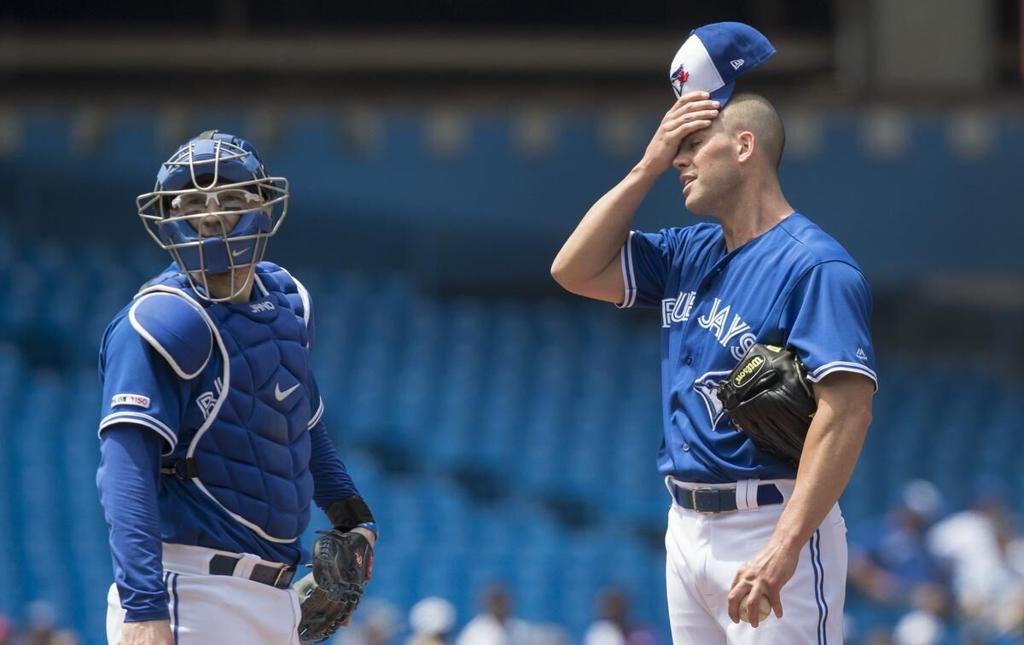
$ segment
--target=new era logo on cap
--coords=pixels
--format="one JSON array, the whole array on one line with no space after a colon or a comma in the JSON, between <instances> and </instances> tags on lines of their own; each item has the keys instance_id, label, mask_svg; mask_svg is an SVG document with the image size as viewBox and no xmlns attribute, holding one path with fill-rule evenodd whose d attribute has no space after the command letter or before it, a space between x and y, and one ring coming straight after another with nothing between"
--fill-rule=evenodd
<instances>
[{"instance_id":1,"label":"new era logo on cap","mask_svg":"<svg viewBox=\"0 0 1024 645\"><path fill-rule=\"evenodd\" d=\"M774 47L761 33L746 24L734 22L721 22L703 26L693 30L676 54L670 66L670 81L677 98L688 92L699 91L708 92L712 98L724 105L732 95L735 79L747 71L756 67L775 53Z\"/></svg>"}]
</instances>

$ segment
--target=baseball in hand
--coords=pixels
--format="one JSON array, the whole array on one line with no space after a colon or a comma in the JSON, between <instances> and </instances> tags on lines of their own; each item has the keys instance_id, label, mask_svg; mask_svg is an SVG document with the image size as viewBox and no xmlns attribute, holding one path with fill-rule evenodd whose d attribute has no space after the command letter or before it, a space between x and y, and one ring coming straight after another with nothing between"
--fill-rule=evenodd
<instances>
[{"instance_id":1,"label":"baseball in hand","mask_svg":"<svg viewBox=\"0 0 1024 645\"><path fill-rule=\"evenodd\" d=\"M771 606L768 597L763 594L760 599L759 608L759 622L764 620L771 612ZM746 603L740 605L740 619L745 622L749 622L749 621L746 609Z\"/></svg>"}]
</instances>

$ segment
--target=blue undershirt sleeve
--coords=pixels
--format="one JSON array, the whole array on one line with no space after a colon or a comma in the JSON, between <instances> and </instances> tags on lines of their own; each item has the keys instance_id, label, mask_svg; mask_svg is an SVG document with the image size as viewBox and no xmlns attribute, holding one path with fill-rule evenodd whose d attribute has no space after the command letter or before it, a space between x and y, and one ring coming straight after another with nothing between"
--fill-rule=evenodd
<instances>
[{"instance_id":1,"label":"blue undershirt sleeve","mask_svg":"<svg viewBox=\"0 0 1024 645\"><path fill-rule=\"evenodd\" d=\"M311 448L310 469L314 479L314 501L324 511L333 503L345 500L359 494L349 473L338 455L336 447L327 432L324 424L321 420L310 430Z\"/></svg>"},{"instance_id":2,"label":"blue undershirt sleeve","mask_svg":"<svg viewBox=\"0 0 1024 645\"><path fill-rule=\"evenodd\" d=\"M119 593L121 605L127 612L125 622L137 622L169 618L166 590L163 580L161 533L157 500L160 455L164 439L147 428L119 423L105 428L101 442L101 459L97 475L97 484L108 528L115 580Z\"/></svg>"}]
</instances>

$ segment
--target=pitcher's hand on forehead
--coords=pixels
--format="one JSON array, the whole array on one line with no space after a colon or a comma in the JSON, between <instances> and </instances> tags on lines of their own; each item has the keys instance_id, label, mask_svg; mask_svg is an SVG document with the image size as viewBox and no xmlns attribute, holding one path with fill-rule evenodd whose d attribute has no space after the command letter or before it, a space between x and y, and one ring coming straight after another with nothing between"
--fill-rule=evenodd
<instances>
[{"instance_id":1,"label":"pitcher's hand on forehead","mask_svg":"<svg viewBox=\"0 0 1024 645\"><path fill-rule=\"evenodd\" d=\"M641 164L660 174L669 168L677 153L682 140L692 133L709 126L719 113L719 102L710 99L708 92L691 92L680 97L667 112L654 136L648 146Z\"/></svg>"}]
</instances>

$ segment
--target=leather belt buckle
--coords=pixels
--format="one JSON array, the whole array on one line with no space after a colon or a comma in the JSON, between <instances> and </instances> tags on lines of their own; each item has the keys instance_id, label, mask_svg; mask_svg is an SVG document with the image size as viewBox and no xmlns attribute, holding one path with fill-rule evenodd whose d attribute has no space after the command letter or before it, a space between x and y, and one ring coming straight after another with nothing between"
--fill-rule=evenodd
<instances>
[{"instance_id":1,"label":"leather belt buckle","mask_svg":"<svg viewBox=\"0 0 1024 645\"><path fill-rule=\"evenodd\" d=\"M719 500L720 491L719 489L709 488L699 488L694 490L694 506L697 512L713 514L720 512L721 508L720 498ZM711 507L698 508L697 501L698 493L706 493L705 499L711 500Z\"/></svg>"},{"instance_id":2,"label":"leather belt buckle","mask_svg":"<svg viewBox=\"0 0 1024 645\"><path fill-rule=\"evenodd\" d=\"M718 504L715 504L716 508L712 509L702 508L698 501L698 495L709 493L714 494L717 489L705 487L698 487L700 488L684 489L688 492L691 505L691 510L701 513L714 513L718 512Z\"/></svg>"}]
</instances>

